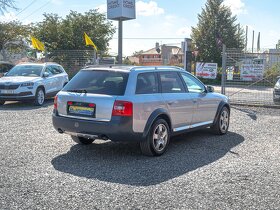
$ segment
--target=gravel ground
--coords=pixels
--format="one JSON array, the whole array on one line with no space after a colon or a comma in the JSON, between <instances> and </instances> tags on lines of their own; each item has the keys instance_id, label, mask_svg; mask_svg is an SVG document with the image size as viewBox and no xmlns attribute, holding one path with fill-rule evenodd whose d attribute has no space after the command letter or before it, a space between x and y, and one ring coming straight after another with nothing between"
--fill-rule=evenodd
<instances>
[{"instance_id":1,"label":"gravel ground","mask_svg":"<svg viewBox=\"0 0 280 210\"><path fill-rule=\"evenodd\" d=\"M222 136L216 136L210 133L208 129L180 136L173 139L166 154L160 157L153 158L142 156L137 144L119 144L108 141L104 142L100 141L88 146L81 146L74 144L69 136L59 134L53 129L51 121L52 103L50 100L44 107L40 108L17 103L4 105L0 109L0 152L0 209L280 209L280 132L279 128L280 120L280 109L270 109L239 107L232 107L231 124L228 135Z\"/></svg>"}]
</instances>

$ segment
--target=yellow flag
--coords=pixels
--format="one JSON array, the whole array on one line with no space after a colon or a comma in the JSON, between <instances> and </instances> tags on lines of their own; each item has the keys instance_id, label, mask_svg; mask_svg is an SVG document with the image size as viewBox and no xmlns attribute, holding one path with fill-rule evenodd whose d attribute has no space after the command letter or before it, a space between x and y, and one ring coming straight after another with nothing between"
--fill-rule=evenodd
<instances>
[{"instance_id":1,"label":"yellow flag","mask_svg":"<svg viewBox=\"0 0 280 210\"><path fill-rule=\"evenodd\" d=\"M97 47L96 46L90 38L85 32L84 35L86 46L90 45L94 47L93 48L97 51Z\"/></svg>"},{"instance_id":2,"label":"yellow flag","mask_svg":"<svg viewBox=\"0 0 280 210\"><path fill-rule=\"evenodd\" d=\"M34 37L31 36L32 46L36 49L41 50L39 51L44 51L45 49L44 44Z\"/></svg>"}]
</instances>

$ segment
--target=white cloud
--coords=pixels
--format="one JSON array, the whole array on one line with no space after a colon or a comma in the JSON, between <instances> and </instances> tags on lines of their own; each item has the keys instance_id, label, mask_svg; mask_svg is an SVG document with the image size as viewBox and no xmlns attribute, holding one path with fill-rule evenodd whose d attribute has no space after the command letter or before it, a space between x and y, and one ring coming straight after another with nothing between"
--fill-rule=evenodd
<instances>
[{"instance_id":1,"label":"white cloud","mask_svg":"<svg viewBox=\"0 0 280 210\"><path fill-rule=\"evenodd\" d=\"M222 3L226 6L230 7L231 10L234 15L242 14L246 14L247 12L247 11L245 7L245 2L244 4L243 0L226 0Z\"/></svg>"},{"instance_id":2,"label":"white cloud","mask_svg":"<svg viewBox=\"0 0 280 210\"><path fill-rule=\"evenodd\" d=\"M157 2L153 1L151 1L147 3L142 1L138 1L136 4L136 9L137 15L142 16L154 16L164 14L164 9L159 7L158 6Z\"/></svg>"},{"instance_id":3,"label":"white cloud","mask_svg":"<svg viewBox=\"0 0 280 210\"><path fill-rule=\"evenodd\" d=\"M105 4L103 4L98 6L94 9L99 9L97 10L101 13L107 13L107 5Z\"/></svg>"},{"instance_id":4,"label":"white cloud","mask_svg":"<svg viewBox=\"0 0 280 210\"><path fill-rule=\"evenodd\" d=\"M0 21L3 22L7 22L12 21L17 19L16 15L14 14L16 13L11 12L7 13L3 13L5 14L0 16Z\"/></svg>"},{"instance_id":5,"label":"white cloud","mask_svg":"<svg viewBox=\"0 0 280 210\"><path fill-rule=\"evenodd\" d=\"M62 5L63 4L63 0L52 0L51 2L56 5Z\"/></svg>"}]
</instances>

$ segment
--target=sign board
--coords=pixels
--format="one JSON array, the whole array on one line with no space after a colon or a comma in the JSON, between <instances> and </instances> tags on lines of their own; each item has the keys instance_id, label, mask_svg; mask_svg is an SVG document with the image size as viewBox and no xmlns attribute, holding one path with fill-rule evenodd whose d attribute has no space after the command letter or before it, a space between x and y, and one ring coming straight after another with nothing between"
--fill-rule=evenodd
<instances>
[{"instance_id":1,"label":"sign board","mask_svg":"<svg viewBox=\"0 0 280 210\"><path fill-rule=\"evenodd\" d=\"M264 64L243 64L241 65L240 78L244 81L254 81L259 80L263 78L264 70Z\"/></svg>"},{"instance_id":2,"label":"sign board","mask_svg":"<svg viewBox=\"0 0 280 210\"><path fill-rule=\"evenodd\" d=\"M207 63L197 62L196 65L196 76L199 77L210 79L216 79L217 75L217 63Z\"/></svg>"},{"instance_id":3,"label":"sign board","mask_svg":"<svg viewBox=\"0 0 280 210\"><path fill-rule=\"evenodd\" d=\"M233 80L234 70L234 66L228 66L226 70L227 74L227 80Z\"/></svg>"},{"instance_id":4,"label":"sign board","mask_svg":"<svg viewBox=\"0 0 280 210\"><path fill-rule=\"evenodd\" d=\"M127 20L134 19L136 18L135 5L135 0L107 0L107 18L113 20Z\"/></svg>"}]
</instances>

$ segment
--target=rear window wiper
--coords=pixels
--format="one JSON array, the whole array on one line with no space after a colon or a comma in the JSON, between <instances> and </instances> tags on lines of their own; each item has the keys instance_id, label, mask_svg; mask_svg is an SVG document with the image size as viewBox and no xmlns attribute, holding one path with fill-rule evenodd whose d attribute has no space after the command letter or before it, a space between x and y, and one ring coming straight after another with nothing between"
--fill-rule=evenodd
<instances>
[{"instance_id":1,"label":"rear window wiper","mask_svg":"<svg viewBox=\"0 0 280 210\"><path fill-rule=\"evenodd\" d=\"M72 90L70 89L71 90L67 90L65 91L70 92L83 93L87 93L87 90L85 89L76 89Z\"/></svg>"}]
</instances>

